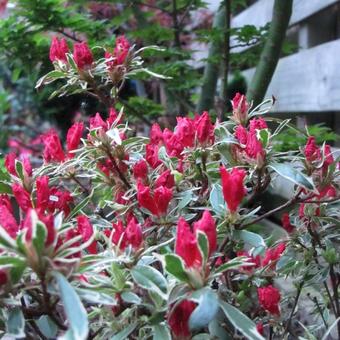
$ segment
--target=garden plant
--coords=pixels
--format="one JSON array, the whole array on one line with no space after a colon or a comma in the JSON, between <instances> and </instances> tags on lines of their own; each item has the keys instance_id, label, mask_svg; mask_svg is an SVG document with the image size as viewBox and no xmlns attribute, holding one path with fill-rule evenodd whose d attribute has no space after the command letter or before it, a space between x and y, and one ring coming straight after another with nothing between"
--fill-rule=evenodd
<instances>
[{"instance_id":1,"label":"garden plant","mask_svg":"<svg viewBox=\"0 0 340 340\"><path fill-rule=\"evenodd\" d=\"M339 163L328 144L317 145L312 135L298 150L275 151L276 138L290 125L289 121L271 117L272 99L268 100L255 107L239 92L232 100L232 115L226 120L213 119L208 112L177 117L177 126L172 130L153 123L148 137L136 135L124 117L124 108L115 109L125 80L144 74L153 77L163 77L148 70L143 61L143 54L155 46L138 49L123 36L117 36L112 48L97 47L91 50L86 42L74 43L73 49L64 38L53 37L49 57L55 68L37 82L38 90L57 80L58 87L53 96L61 96L85 93L100 101L106 110L91 117L88 126L80 119L68 130L65 143L52 128L41 135L44 146L40 164L32 166L28 155L6 154L0 185L0 333L16 338L37 339L276 339L323 339L340 334L339 271ZM259 197L280 178L292 184L292 195L286 202L270 211L262 207ZM283 214L280 233L272 233L264 221L275 213ZM297 316L301 300L310 302L304 304L313 321L308 327L299 322ZM287 280L292 288L286 289Z\"/></svg>"}]
</instances>

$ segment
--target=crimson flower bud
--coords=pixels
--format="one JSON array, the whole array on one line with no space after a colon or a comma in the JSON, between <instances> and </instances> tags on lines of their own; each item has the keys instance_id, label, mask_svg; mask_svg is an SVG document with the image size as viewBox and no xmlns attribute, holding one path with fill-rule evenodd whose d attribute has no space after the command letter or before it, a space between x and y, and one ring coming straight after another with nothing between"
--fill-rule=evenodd
<instances>
[{"instance_id":1,"label":"crimson flower bud","mask_svg":"<svg viewBox=\"0 0 340 340\"><path fill-rule=\"evenodd\" d=\"M16 235L19 229L19 227L16 220L13 215L9 200L8 203L5 199L1 201L0 202L0 223L1 225L7 232L12 238L16 238Z\"/></svg>"},{"instance_id":2,"label":"crimson flower bud","mask_svg":"<svg viewBox=\"0 0 340 340\"><path fill-rule=\"evenodd\" d=\"M4 286L8 281L8 275L6 270L2 269L0 269L0 288L3 284Z\"/></svg>"},{"instance_id":3,"label":"crimson flower bud","mask_svg":"<svg viewBox=\"0 0 340 340\"><path fill-rule=\"evenodd\" d=\"M321 152L320 148L316 145L315 138L316 137L310 136L309 136L305 147L304 152L306 159L308 162L312 162L316 160L320 160L321 158Z\"/></svg>"},{"instance_id":4,"label":"crimson flower bud","mask_svg":"<svg viewBox=\"0 0 340 340\"><path fill-rule=\"evenodd\" d=\"M130 245L135 249L138 249L141 245L143 241L142 229L141 228L140 224L138 224L136 218L132 217L129 221L125 230L125 234L126 242Z\"/></svg>"},{"instance_id":5,"label":"crimson flower bud","mask_svg":"<svg viewBox=\"0 0 340 340\"><path fill-rule=\"evenodd\" d=\"M194 267L199 268L202 264L202 257L197 245L196 233L191 230L190 226L183 217L180 217L177 224L176 236L175 247L175 253L181 257L188 268Z\"/></svg>"},{"instance_id":6,"label":"crimson flower bud","mask_svg":"<svg viewBox=\"0 0 340 340\"><path fill-rule=\"evenodd\" d=\"M164 142L165 144L166 150L169 156L173 156L178 158L182 158L181 154L184 148L184 146L181 142L177 135L168 129L166 128L163 133Z\"/></svg>"},{"instance_id":7,"label":"crimson flower bud","mask_svg":"<svg viewBox=\"0 0 340 340\"><path fill-rule=\"evenodd\" d=\"M279 304L281 297L279 290L271 285L267 285L269 286L257 288L257 290L259 302L262 308L274 315L280 315Z\"/></svg>"},{"instance_id":8,"label":"crimson flower bud","mask_svg":"<svg viewBox=\"0 0 340 340\"><path fill-rule=\"evenodd\" d=\"M237 168L233 168L229 173L223 165L220 169L221 178L222 182L223 195L226 202L231 213L236 212L246 193L246 190L243 182L246 175L246 172L242 169Z\"/></svg>"},{"instance_id":9,"label":"crimson flower bud","mask_svg":"<svg viewBox=\"0 0 340 340\"><path fill-rule=\"evenodd\" d=\"M172 332L177 338L188 338L191 334L189 327L189 319L192 313L195 309L197 305L195 302L188 300L184 300L174 306L172 310L169 314L167 319Z\"/></svg>"},{"instance_id":10,"label":"crimson flower bud","mask_svg":"<svg viewBox=\"0 0 340 340\"><path fill-rule=\"evenodd\" d=\"M13 151L5 156L5 166L8 172L14 176L19 177L16 170L16 163L17 157L15 153ZM22 159L23 169L27 176L32 176L32 167L29 158L26 156L21 156Z\"/></svg>"},{"instance_id":11,"label":"crimson flower bud","mask_svg":"<svg viewBox=\"0 0 340 340\"><path fill-rule=\"evenodd\" d=\"M214 125L211 121L208 112L204 111L202 115L197 117L195 121L195 125L197 136L199 143L204 145L208 143L213 143L214 141Z\"/></svg>"},{"instance_id":12,"label":"crimson flower bud","mask_svg":"<svg viewBox=\"0 0 340 340\"><path fill-rule=\"evenodd\" d=\"M130 45L129 41L126 39L124 35L122 35L116 38L116 45L114 49L114 54L115 60L117 65L122 65L125 61L128 54L129 53Z\"/></svg>"},{"instance_id":13,"label":"crimson flower bud","mask_svg":"<svg viewBox=\"0 0 340 340\"><path fill-rule=\"evenodd\" d=\"M57 61L61 61L65 63L67 63L67 59L66 55L69 51L69 49L66 40L63 38L59 40L58 39L57 37L53 37L52 42L50 48L49 57L51 61L52 62Z\"/></svg>"},{"instance_id":14,"label":"crimson flower bud","mask_svg":"<svg viewBox=\"0 0 340 340\"><path fill-rule=\"evenodd\" d=\"M162 164L162 163L158 156L158 149L159 149L158 145L154 144L147 144L146 147L146 154L145 156L146 160L150 166L154 169L160 165Z\"/></svg>"},{"instance_id":15,"label":"crimson flower bud","mask_svg":"<svg viewBox=\"0 0 340 340\"><path fill-rule=\"evenodd\" d=\"M260 322L256 324L256 328L259 334L264 335L264 327L262 322Z\"/></svg>"},{"instance_id":16,"label":"crimson flower bud","mask_svg":"<svg viewBox=\"0 0 340 340\"><path fill-rule=\"evenodd\" d=\"M154 123L151 128L150 133L150 144L158 144L163 141L163 132L162 132L160 127L159 124L155 123Z\"/></svg>"},{"instance_id":17,"label":"crimson flower bud","mask_svg":"<svg viewBox=\"0 0 340 340\"><path fill-rule=\"evenodd\" d=\"M101 128L105 130L107 129L107 126L105 122L102 118L100 114L100 113L97 112L95 116L90 118L89 120L90 130Z\"/></svg>"},{"instance_id":18,"label":"crimson flower bud","mask_svg":"<svg viewBox=\"0 0 340 340\"><path fill-rule=\"evenodd\" d=\"M148 167L146 161L143 159L140 160L134 164L133 169L133 174L136 180L139 179L143 180L147 179L148 171Z\"/></svg>"},{"instance_id":19,"label":"crimson flower bud","mask_svg":"<svg viewBox=\"0 0 340 340\"><path fill-rule=\"evenodd\" d=\"M289 215L288 213L284 213L281 218L281 223L283 228L289 233L293 232L295 228L293 228L295 227L291 224Z\"/></svg>"},{"instance_id":20,"label":"crimson flower bud","mask_svg":"<svg viewBox=\"0 0 340 340\"><path fill-rule=\"evenodd\" d=\"M75 153L70 152L76 149L77 149L84 130L84 124L81 122L77 122L72 125L69 129L67 133L67 145L68 157L73 158Z\"/></svg>"},{"instance_id":21,"label":"crimson flower bud","mask_svg":"<svg viewBox=\"0 0 340 340\"><path fill-rule=\"evenodd\" d=\"M94 231L92 226L87 216L83 215L79 215L78 217L77 215L77 232L82 236L83 242L87 242L88 241L92 238ZM88 245L87 249L90 254L97 254L97 243L94 239L89 246Z\"/></svg>"},{"instance_id":22,"label":"crimson flower bud","mask_svg":"<svg viewBox=\"0 0 340 340\"><path fill-rule=\"evenodd\" d=\"M247 144L248 133L246 128L241 125L238 125L235 130L235 137L236 137L240 144L245 145Z\"/></svg>"},{"instance_id":23,"label":"crimson flower bud","mask_svg":"<svg viewBox=\"0 0 340 340\"><path fill-rule=\"evenodd\" d=\"M247 101L245 96L240 94L241 93L236 93L232 101L233 115L233 119L236 123L240 124L244 124L247 122L248 118L248 113L249 105Z\"/></svg>"},{"instance_id":24,"label":"crimson flower bud","mask_svg":"<svg viewBox=\"0 0 340 340\"><path fill-rule=\"evenodd\" d=\"M265 255L265 256L262 262L262 266L265 266L270 265L270 268L274 270L275 266L276 263L279 259L286 248L286 244L282 242L283 243L278 244L276 247L267 249Z\"/></svg>"},{"instance_id":25,"label":"crimson flower bud","mask_svg":"<svg viewBox=\"0 0 340 340\"><path fill-rule=\"evenodd\" d=\"M174 187L175 185L175 181L174 177L169 169L167 169L159 176L155 182L155 188L162 186L166 187L170 189Z\"/></svg>"},{"instance_id":26,"label":"crimson flower bud","mask_svg":"<svg viewBox=\"0 0 340 340\"><path fill-rule=\"evenodd\" d=\"M149 210L152 214L156 216L160 216L166 214L168 206L171 200L173 195L172 190L165 187L161 186L155 189L153 193L151 193L150 188L146 186L145 187L140 181L137 186L137 199L140 206L145 208Z\"/></svg>"},{"instance_id":27,"label":"crimson flower bud","mask_svg":"<svg viewBox=\"0 0 340 340\"><path fill-rule=\"evenodd\" d=\"M249 129L250 133L253 133L257 131L255 130L259 130L268 128L266 121L262 118L255 118L250 120Z\"/></svg>"},{"instance_id":28,"label":"crimson flower bud","mask_svg":"<svg viewBox=\"0 0 340 340\"><path fill-rule=\"evenodd\" d=\"M77 66L80 70L91 68L93 61L93 56L91 51L86 42L80 42L82 43L78 43L74 44L74 50L73 52L74 60Z\"/></svg>"},{"instance_id":29,"label":"crimson flower bud","mask_svg":"<svg viewBox=\"0 0 340 340\"><path fill-rule=\"evenodd\" d=\"M65 158L64 152L62 148L61 142L56 131L52 129L42 136L42 137L44 145L44 154L43 154L45 162L49 162L53 161L58 162L62 162L66 159Z\"/></svg>"},{"instance_id":30,"label":"crimson flower bud","mask_svg":"<svg viewBox=\"0 0 340 340\"><path fill-rule=\"evenodd\" d=\"M177 117L176 135L184 146L185 147L191 147L194 145L195 135L195 129L193 120L187 117Z\"/></svg>"},{"instance_id":31,"label":"crimson flower bud","mask_svg":"<svg viewBox=\"0 0 340 340\"><path fill-rule=\"evenodd\" d=\"M49 184L49 180L48 176L37 177L36 182L37 200L36 205L39 210L44 211L48 208L49 202L50 193Z\"/></svg>"},{"instance_id":32,"label":"crimson flower bud","mask_svg":"<svg viewBox=\"0 0 340 340\"><path fill-rule=\"evenodd\" d=\"M25 212L30 208L32 208L32 204L31 200L30 195L20 184L16 183L14 183L13 185L12 183L12 188L13 194L20 208Z\"/></svg>"},{"instance_id":33,"label":"crimson flower bud","mask_svg":"<svg viewBox=\"0 0 340 340\"><path fill-rule=\"evenodd\" d=\"M216 228L215 221L208 210L205 210L203 214L201 219L193 224L193 228L195 232L200 231L204 232L206 235L208 240L209 246L209 256L216 250L217 246L217 233Z\"/></svg>"},{"instance_id":34,"label":"crimson flower bud","mask_svg":"<svg viewBox=\"0 0 340 340\"><path fill-rule=\"evenodd\" d=\"M14 176L17 176L17 174L15 166L15 161L17 158L15 153L13 151L5 156L5 160L4 164L8 172L9 173Z\"/></svg>"}]
</instances>

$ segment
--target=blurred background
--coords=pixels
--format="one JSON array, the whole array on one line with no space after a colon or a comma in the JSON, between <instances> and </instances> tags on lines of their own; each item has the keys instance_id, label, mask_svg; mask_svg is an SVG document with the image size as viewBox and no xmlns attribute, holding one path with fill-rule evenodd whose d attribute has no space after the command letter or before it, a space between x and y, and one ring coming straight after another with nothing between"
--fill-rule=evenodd
<instances>
[{"instance_id":1,"label":"blurred background","mask_svg":"<svg viewBox=\"0 0 340 340\"><path fill-rule=\"evenodd\" d=\"M291 118L293 123L303 130L308 123L310 134L316 135L318 142L326 141L339 146L337 136L340 130L340 24L340 1L332 0L209 0L130 0L120 1L48 0L20 0L12 1L0 0L0 150L39 157L41 150L40 134L54 126L62 136L73 121L85 119L98 112L106 116L105 108L85 94L49 99L50 95L61 84L57 82L39 90L35 89L36 81L44 74L52 70L53 66L49 59L49 48L52 36L65 37L71 50L73 43L86 40L90 46L114 46L115 36L124 34L135 47L154 45L163 47L164 51L149 52L143 56L149 69L172 78L167 80L148 78L131 79L126 85L122 93L122 103L127 118L134 125L135 133L146 134L152 122L157 121L164 127L173 125L177 116L208 110L221 120L230 113L230 101L237 92L244 93L257 104L264 98L275 97L276 101L272 111L274 117ZM283 151L298 147L305 142L305 137L288 130L276 147Z\"/></svg>"}]
</instances>

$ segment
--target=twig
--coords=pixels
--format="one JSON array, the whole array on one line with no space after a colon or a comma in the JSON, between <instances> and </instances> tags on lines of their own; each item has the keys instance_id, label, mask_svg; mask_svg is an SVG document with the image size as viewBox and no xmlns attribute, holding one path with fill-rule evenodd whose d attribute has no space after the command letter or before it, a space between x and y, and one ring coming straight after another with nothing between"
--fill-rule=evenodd
<instances>
[{"instance_id":1,"label":"twig","mask_svg":"<svg viewBox=\"0 0 340 340\"><path fill-rule=\"evenodd\" d=\"M288 332L290 327L291 321L295 312L296 307L298 303L299 298L301 294L304 283L304 278L300 283L297 289L297 293L295 297L294 303L289 318L285 327L284 333L283 335L283 339L287 333Z\"/></svg>"},{"instance_id":2,"label":"twig","mask_svg":"<svg viewBox=\"0 0 340 340\"><path fill-rule=\"evenodd\" d=\"M77 42L81 42L82 41L74 36L76 35L72 35L68 33L61 29L57 30L55 30L59 33Z\"/></svg>"},{"instance_id":3,"label":"twig","mask_svg":"<svg viewBox=\"0 0 340 340\"><path fill-rule=\"evenodd\" d=\"M280 206L279 206L272 210L267 212L264 214L260 216L259 216L250 222L244 224L240 226L240 229L243 229L248 226L258 222L265 218L266 218L277 212L278 212L295 204L298 202L299 202L299 197L301 194L303 189L300 189L294 197L293 197L288 201Z\"/></svg>"}]
</instances>

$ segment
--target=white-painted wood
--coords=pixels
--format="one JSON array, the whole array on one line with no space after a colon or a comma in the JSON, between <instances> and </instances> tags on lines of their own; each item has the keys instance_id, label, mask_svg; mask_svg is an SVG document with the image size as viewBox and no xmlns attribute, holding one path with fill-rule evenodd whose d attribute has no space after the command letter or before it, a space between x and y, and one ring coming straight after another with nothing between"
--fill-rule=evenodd
<instances>
[{"instance_id":1,"label":"white-painted wood","mask_svg":"<svg viewBox=\"0 0 340 340\"><path fill-rule=\"evenodd\" d=\"M245 24L249 24L257 26L262 26L271 20L272 16L272 12L274 0L259 0L251 6L246 9L234 18L232 20L232 27L239 27ZM323 9L339 1L340 0L294 0L293 5L293 9L291 18L290 25L293 25L305 19L313 14L318 12Z\"/></svg>"},{"instance_id":2,"label":"white-painted wood","mask_svg":"<svg viewBox=\"0 0 340 340\"><path fill-rule=\"evenodd\" d=\"M246 9L234 18L232 19L231 24L232 27L241 27L246 24L250 25L254 25L260 27L271 21L272 17L272 12L273 8L274 0L259 0L251 6ZM333 4L339 2L339 0L294 0L293 4L293 8L292 15L290 21L290 26L291 26L300 22L312 15ZM247 48L246 46L242 48L235 48L233 52L239 52Z\"/></svg>"},{"instance_id":3,"label":"white-painted wood","mask_svg":"<svg viewBox=\"0 0 340 340\"><path fill-rule=\"evenodd\" d=\"M311 112L334 111L339 111L340 105L340 58L336 57L340 55L340 39L338 39L300 52L284 58L280 59L267 92L266 97L269 97L273 95L277 98L277 102L274 108L273 112ZM254 73L255 69L250 69L243 72L248 82Z\"/></svg>"}]
</instances>

